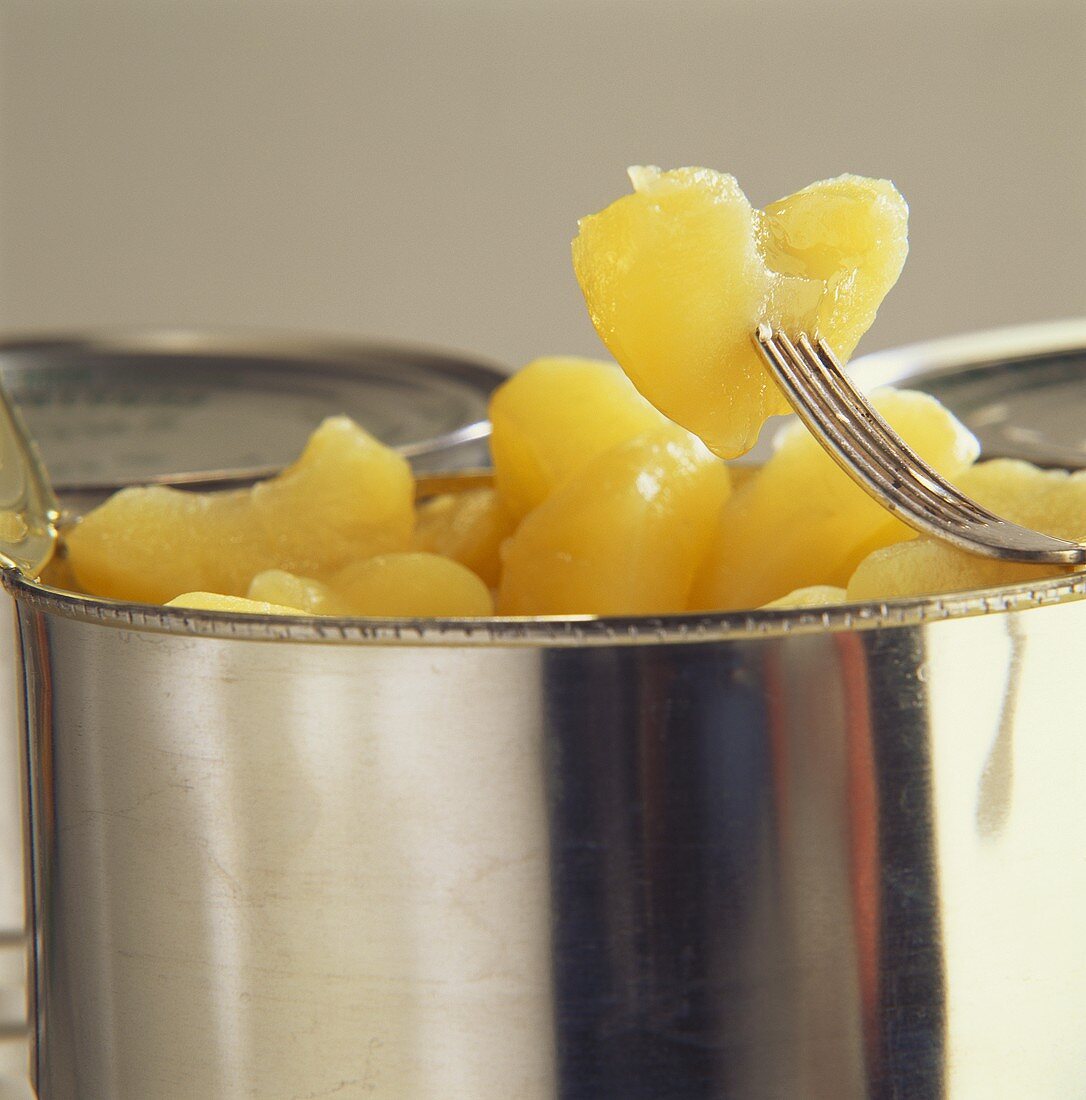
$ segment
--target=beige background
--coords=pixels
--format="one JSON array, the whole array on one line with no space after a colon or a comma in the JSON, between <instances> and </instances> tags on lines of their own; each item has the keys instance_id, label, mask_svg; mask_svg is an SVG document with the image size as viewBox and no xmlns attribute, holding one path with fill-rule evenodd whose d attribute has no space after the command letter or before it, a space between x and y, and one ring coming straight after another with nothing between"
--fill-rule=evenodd
<instances>
[{"instance_id":1,"label":"beige background","mask_svg":"<svg viewBox=\"0 0 1086 1100\"><path fill-rule=\"evenodd\" d=\"M759 204L841 170L892 177L912 204L912 256L865 349L972 328L1084 314L1086 234L1086 5L1079 0L789 0L576 0L0 0L0 326L7 328L145 323L258 326L386 335L474 349L513 364L547 351L593 351L597 346L571 272L568 247L577 218L625 191L627 163L700 164L731 170Z\"/></svg>"}]
</instances>

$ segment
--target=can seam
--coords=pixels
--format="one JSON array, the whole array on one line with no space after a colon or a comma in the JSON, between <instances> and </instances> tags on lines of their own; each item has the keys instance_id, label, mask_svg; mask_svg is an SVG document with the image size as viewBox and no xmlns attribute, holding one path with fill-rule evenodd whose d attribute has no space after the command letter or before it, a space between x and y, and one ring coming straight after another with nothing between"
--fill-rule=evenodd
<instances>
[{"instance_id":1,"label":"can seam","mask_svg":"<svg viewBox=\"0 0 1086 1100\"><path fill-rule=\"evenodd\" d=\"M941 620L1010 613L1086 598L1086 573L1057 577L1042 581L948 595L846 605L828 609L793 609L616 618L585 616L560 617L414 620L247 615L111 601L72 593L30 581L11 568L3 570L3 584L15 599L36 610L122 629L232 640L411 646L485 646L550 648L688 644L746 638L911 627Z\"/></svg>"}]
</instances>

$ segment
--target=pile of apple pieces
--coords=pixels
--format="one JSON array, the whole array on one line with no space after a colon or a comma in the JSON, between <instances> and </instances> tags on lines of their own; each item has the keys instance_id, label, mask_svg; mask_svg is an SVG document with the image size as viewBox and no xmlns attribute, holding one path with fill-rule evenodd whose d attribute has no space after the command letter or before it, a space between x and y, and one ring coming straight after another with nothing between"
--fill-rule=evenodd
<instances>
[{"instance_id":1,"label":"pile of apple pieces","mask_svg":"<svg viewBox=\"0 0 1086 1100\"><path fill-rule=\"evenodd\" d=\"M68 537L68 560L78 586L95 596L223 610L344 616L633 615L834 603L984 588L1062 571L983 560L914 534L851 482L799 424L784 430L770 459L757 470L732 462L753 444L766 418L787 408L750 341L759 322L824 335L843 358L851 353L901 269L907 249L906 205L889 182L849 176L818 183L761 211L752 208L733 178L702 169L635 169L635 191L581 224L573 261L594 325L618 364L571 358L538 359L509 380L492 398L494 485L415 503L415 485L406 461L343 417L320 426L295 466L252 490L204 495L159 488L125 490L85 518ZM883 389L871 398L886 420L934 467L995 513L1063 538L1086 535L1086 476L1042 471L1020 462L982 462L973 436L930 396Z\"/></svg>"}]
</instances>

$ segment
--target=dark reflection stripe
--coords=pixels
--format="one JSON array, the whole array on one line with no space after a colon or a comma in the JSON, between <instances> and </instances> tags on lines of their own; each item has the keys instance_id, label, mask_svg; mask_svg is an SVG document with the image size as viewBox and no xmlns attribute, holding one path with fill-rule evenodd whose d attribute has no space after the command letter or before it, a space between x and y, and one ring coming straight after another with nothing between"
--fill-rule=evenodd
<instances>
[{"instance_id":1,"label":"dark reflection stripe","mask_svg":"<svg viewBox=\"0 0 1086 1100\"><path fill-rule=\"evenodd\" d=\"M865 637L874 753L880 806L893 809L880 815L878 844L880 875L878 961L879 977L875 1077L870 1083L871 1096L886 1100L939 1098L945 1094L946 996L935 843L929 717L926 685L920 676L904 680L901 669L924 669L926 657L918 631L890 630Z\"/></svg>"},{"instance_id":2,"label":"dark reflection stripe","mask_svg":"<svg viewBox=\"0 0 1086 1100\"><path fill-rule=\"evenodd\" d=\"M550 764L559 1089L562 1100L697 1100L734 1095L732 1078L749 1040L749 1004L742 992L755 918L752 883L763 871L755 853L768 853L765 832L772 827L770 766L759 680L720 647L691 650L648 646L640 649L548 654L544 670Z\"/></svg>"}]
</instances>

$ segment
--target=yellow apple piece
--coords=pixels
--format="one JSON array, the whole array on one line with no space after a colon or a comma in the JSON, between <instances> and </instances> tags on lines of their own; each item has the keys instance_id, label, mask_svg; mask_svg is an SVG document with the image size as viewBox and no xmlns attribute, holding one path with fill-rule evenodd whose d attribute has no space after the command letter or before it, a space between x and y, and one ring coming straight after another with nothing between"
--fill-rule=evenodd
<instances>
[{"instance_id":1,"label":"yellow apple piece","mask_svg":"<svg viewBox=\"0 0 1086 1100\"><path fill-rule=\"evenodd\" d=\"M838 586L824 585L814 585L797 589L778 599L765 604L763 609L779 610L813 608L842 603L846 601L846 589Z\"/></svg>"},{"instance_id":2,"label":"yellow apple piece","mask_svg":"<svg viewBox=\"0 0 1086 1100\"><path fill-rule=\"evenodd\" d=\"M849 601L891 599L980 589L1055 576L1075 571L1070 567L1003 562L973 555L927 536L875 551L859 564L847 587ZM1070 474L1063 471L1043 470L1023 461L999 459L978 464L955 480L960 490L1000 517L1063 539L1086 541L1086 471Z\"/></svg>"},{"instance_id":3,"label":"yellow apple piece","mask_svg":"<svg viewBox=\"0 0 1086 1100\"><path fill-rule=\"evenodd\" d=\"M165 607L179 607L197 610L227 612L241 614L274 615L287 615L296 616L304 613L298 609L293 607L239 597L203 592L189 592L176 597L166 602Z\"/></svg>"},{"instance_id":4,"label":"yellow apple piece","mask_svg":"<svg viewBox=\"0 0 1086 1100\"><path fill-rule=\"evenodd\" d=\"M497 389L490 400L489 415L492 427L490 446L495 472L495 485L507 510L516 520L527 514L593 459L615 445L646 432L667 426L668 421L642 396L615 363L571 357L550 357L534 360Z\"/></svg>"},{"instance_id":5,"label":"yellow apple piece","mask_svg":"<svg viewBox=\"0 0 1086 1100\"><path fill-rule=\"evenodd\" d=\"M485 583L470 569L450 559L423 552L404 552L377 556L353 563L336 573L325 582L277 570L264 572L255 576L248 590L249 599L286 604L315 615L407 618L438 617L460 618L490 616L494 611L493 599Z\"/></svg>"},{"instance_id":6,"label":"yellow apple piece","mask_svg":"<svg viewBox=\"0 0 1086 1100\"><path fill-rule=\"evenodd\" d=\"M673 613L685 609L690 586L730 486L728 468L689 433L673 425L619 444L596 458L525 518L503 548L504 565L498 601L499 613L511 615L550 615L573 614L625 615Z\"/></svg>"},{"instance_id":7,"label":"yellow apple piece","mask_svg":"<svg viewBox=\"0 0 1086 1100\"><path fill-rule=\"evenodd\" d=\"M327 576L357 558L409 548L414 524L414 481L407 461L344 416L325 420L312 435L299 459L279 476L242 491L197 493L162 487L124 489L87 515L67 536L68 561L81 588L94 595L161 604L181 593L200 591L243 597L254 574L274 567L317 577Z\"/></svg>"},{"instance_id":8,"label":"yellow apple piece","mask_svg":"<svg viewBox=\"0 0 1086 1100\"><path fill-rule=\"evenodd\" d=\"M259 602L271 602L295 608L302 613L314 615L335 615L341 612L335 595L327 583L281 570L274 569L258 573L251 581L248 590L248 599Z\"/></svg>"},{"instance_id":9,"label":"yellow apple piece","mask_svg":"<svg viewBox=\"0 0 1086 1100\"><path fill-rule=\"evenodd\" d=\"M879 304L897 279L907 255L907 205L890 181L847 175L817 183L760 211L753 208L733 177L702 168L682 168L667 172L650 167L629 169L634 191L595 215L581 219L573 248L574 267L597 333L643 395L671 419L697 434L718 454L731 458L750 449L768 415L789 411L788 404L766 370L751 338L759 323L768 322L791 333L802 330L824 337L844 361L872 322Z\"/></svg>"},{"instance_id":10,"label":"yellow apple piece","mask_svg":"<svg viewBox=\"0 0 1086 1100\"><path fill-rule=\"evenodd\" d=\"M783 430L776 450L758 474L736 491L721 510L710 547L692 592L692 606L697 609L732 609L760 607L797 589L817 585L846 586L858 563L875 548L913 537L914 533L846 475L802 424L795 422ZM976 459L979 449L976 438L933 397L918 392L881 389L871 395L872 404L907 443L952 482Z\"/></svg>"},{"instance_id":11,"label":"yellow apple piece","mask_svg":"<svg viewBox=\"0 0 1086 1100\"><path fill-rule=\"evenodd\" d=\"M497 587L500 574L500 546L513 532L516 523L493 488L477 488L439 495L421 503L418 507L413 545L415 549L448 557L472 570L492 589Z\"/></svg>"}]
</instances>

